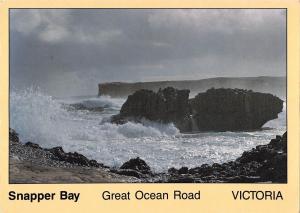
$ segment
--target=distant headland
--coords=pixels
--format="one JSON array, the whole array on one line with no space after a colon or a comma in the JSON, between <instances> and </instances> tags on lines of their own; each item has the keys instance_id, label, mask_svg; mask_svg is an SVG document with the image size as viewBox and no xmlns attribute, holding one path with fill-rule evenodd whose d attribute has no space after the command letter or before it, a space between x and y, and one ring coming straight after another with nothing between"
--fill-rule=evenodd
<instances>
[{"instance_id":1,"label":"distant headland","mask_svg":"<svg viewBox=\"0 0 300 213\"><path fill-rule=\"evenodd\" d=\"M130 82L112 82L102 83L98 84L98 95L108 95L112 97L126 97L131 94L138 90L143 89L158 91L160 88L173 87L177 89L187 89L191 91L191 97L199 93L199 92L203 92L212 87L217 88L238 88L250 90L254 90L258 92L270 93L285 99L286 93L286 77L258 76L260 77L220 77L195 80L162 81L140 82L128 83Z\"/></svg>"}]
</instances>

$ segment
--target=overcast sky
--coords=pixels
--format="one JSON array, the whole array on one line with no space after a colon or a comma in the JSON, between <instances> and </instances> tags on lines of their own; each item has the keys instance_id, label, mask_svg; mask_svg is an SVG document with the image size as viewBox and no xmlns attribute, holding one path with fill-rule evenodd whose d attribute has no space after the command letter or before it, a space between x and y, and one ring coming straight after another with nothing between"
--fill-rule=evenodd
<instances>
[{"instance_id":1,"label":"overcast sky","mask_svg":"<svg viewBox=\"0 0 300 213\"><path fill-rule=\"evenodd\" d=\"M118 9L111 10L107 9L46 10L12 9L10 13L10 57L11 87L23 89L32 85L40 87L48 93L55 96L97 94L97 86L98 82L117 81L140 81L198 79L222 76L285 76L285 10L278 9L254 10L191 9L140 10Z\"/></svg>"}]
</instances>

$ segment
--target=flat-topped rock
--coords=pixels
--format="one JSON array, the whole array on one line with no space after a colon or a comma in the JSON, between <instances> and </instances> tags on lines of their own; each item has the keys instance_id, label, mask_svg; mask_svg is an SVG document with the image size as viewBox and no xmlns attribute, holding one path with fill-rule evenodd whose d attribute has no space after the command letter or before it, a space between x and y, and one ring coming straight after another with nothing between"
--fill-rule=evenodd
<instances>
[{"instance_id":1,"label":"flat-topped rock","mask_svg":"<svg viewBox=\"0 0 300 213\"><path fill-rule=\"evenodd\" d=\"M111 121L118 124L122 124L128 121L132 121L139 122L143 119L147 119L151 121L166 123L173 123L182 132L215 131L239 131L260 129L267 121L277 118L283 107L283 101L277 97L271 94L255 92L251 90L235 89L226 89L222 88L218 89L213 88L197 95L193 99L189 99L189 90L178 90L170 87L164 89L160 89L157 93L150 90L140 90L130 95L122 107L119 114L112 117Z\"/></svg>"},{"instance_id":2,"label":"flat-topped rock","mask_svg":"<svg viewBox=\"0 0 300 213\"><path fill-rule=\"evenodd\" d=\"M277 97L270 94L255 92L250 90L234 89L215 89L211 88L204 93L199 93L195 98L191 100L192 111L195 128L202 131L237 131L259 129L268 121L278 118L278 114L282 111L283 105L283 101Z\"/></svg>"}]
</instances>

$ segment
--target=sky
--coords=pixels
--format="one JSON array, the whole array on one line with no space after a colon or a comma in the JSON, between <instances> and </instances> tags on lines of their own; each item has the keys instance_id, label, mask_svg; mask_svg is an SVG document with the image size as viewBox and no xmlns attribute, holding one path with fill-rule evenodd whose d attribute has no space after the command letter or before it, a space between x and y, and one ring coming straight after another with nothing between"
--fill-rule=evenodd
<instances>
[{"instance_id":1,"label":"sky","mask_svg":"<svg viewBox=\"0 0 300 213\"><path fill-rule=\"evenodd\" d=\"M280 9L116 9L10 9L10 77L12 89L24 89L30 87L38 87L50 95L57 96L92 95L97 94L98 83L116 81L134 82L140 81L179 80L199 79L216 77L273 76L285 76L286 30L285 10Z\"/></svg>"}]
</instances>

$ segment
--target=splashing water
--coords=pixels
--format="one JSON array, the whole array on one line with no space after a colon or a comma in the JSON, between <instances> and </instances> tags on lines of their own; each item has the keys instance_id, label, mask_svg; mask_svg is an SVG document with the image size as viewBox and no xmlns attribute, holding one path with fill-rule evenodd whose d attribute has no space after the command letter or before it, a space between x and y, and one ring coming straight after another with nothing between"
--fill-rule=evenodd
<instances>
[{"instance_id":1,"label":"splashing water","mask_svg":"<svg viewBox=\"0 0 300 213\"><path fill-rule=\"evenodd\" d=\"M125 99L114 99L107 96L95 97L74 97L63 99L58 99L45 95L40 90L28 89L23 91L12 91L10 95L10 127L16 130L19 134L22 142L31 141L45 147L62 146L65 151L76 151L107 165L112 166L119 166L123 163L131 158L139 156L145 160L153 170L158 172L165 171L171 167L179 167L183 166L194 167L206 163L210 164L214 162L220 163L234 159L241 155L243 151L248 150L260 144L266 144L276 135L280 135L284 133L286 129L286 116L285 105L283 112L279 114L279 118L268 122L263 127L270 127L261 131L245 132L212 132L193 134L180 134L177 128L172 124L163 124L146 121L146 120L141 123L135 123L129 122L125 124L121 125L112 124L105 121L112 115L118 113ZM65 105L79 103L84 104L87 108L100 107L104 108L102 112L97 112L86 110L68 110Z\"/></svg>"}]
</instances>

